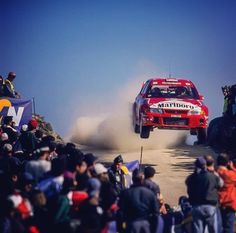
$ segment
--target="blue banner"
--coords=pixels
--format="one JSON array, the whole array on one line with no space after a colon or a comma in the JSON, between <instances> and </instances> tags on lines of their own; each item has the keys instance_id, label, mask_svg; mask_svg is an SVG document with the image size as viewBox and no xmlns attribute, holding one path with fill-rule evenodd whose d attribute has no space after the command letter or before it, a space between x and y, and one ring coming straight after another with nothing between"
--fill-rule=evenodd
<instances>
[{"instance_id":1,"label":"blue banner","mask_svg":"<svg viewBox=\"0 0 236 233\"><path fill-rule=\"evenodd\" d=\"M18 130L20 130L22 125L24 124L28 124L29 121L32 117L32 101L30 100L18 99L2 97L1 99L0 97L0 119L4 118L6 116L12 116L15 123Z\"/></svg>"}]
</instances>

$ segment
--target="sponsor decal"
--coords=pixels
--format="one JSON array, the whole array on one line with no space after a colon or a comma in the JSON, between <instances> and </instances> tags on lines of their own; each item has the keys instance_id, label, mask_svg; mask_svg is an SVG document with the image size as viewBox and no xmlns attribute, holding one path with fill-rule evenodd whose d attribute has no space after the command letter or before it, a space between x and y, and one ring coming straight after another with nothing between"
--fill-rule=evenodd
<instances>
[{"instance_id":1,"label":"sponsor decal","mask_svg":"<svg viewBox=\"0 0 236 233\"><path fill-rule=\"evenodd\" d=\"M162 101L151 105L150 107L153 108L170 109L174 109L191 110L196 110L200 109L200 107L191 103L186 102L182 101L177 101L171 100L173 101Z\"/></svg>"},{"instance_id":2,"label":"sponsor decal","mask_svg":"<svg viewBox=\"0 0 236 233\"><path fill-rule=\"evenodd\" d=\"M23 124L27 124L28 122L32 117L32 101L30 100L17 99L9 98L0 98L0 119L1 121L3 117L8 116L12 116L18 130L20 129Z\"/></svg>"}]
</instances>

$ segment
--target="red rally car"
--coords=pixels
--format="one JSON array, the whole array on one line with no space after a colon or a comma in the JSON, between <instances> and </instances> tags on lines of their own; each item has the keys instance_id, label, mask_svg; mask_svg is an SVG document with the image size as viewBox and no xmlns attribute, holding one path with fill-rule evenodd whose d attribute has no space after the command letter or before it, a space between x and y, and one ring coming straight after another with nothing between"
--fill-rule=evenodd
<instances>
[{"instance_id":1,"label":"red rally car","mask_svg":"<svg viewBox=\"0 0 236 233\"><path fill-rule=\"evenodd\" d=\"M165 129L179 129L190 130L190 135L198 135L198 143L204 143L206 139L206 129L208 125L208 109L202 101L204 97L200 95L192 82L188 80L171 78L156 78L148 80L144 83L140 92L136 98L133 107L133 124L135 133L139 133L141 138L149 138L150 133L154 128Z\"/></svg>"}]
</instances>

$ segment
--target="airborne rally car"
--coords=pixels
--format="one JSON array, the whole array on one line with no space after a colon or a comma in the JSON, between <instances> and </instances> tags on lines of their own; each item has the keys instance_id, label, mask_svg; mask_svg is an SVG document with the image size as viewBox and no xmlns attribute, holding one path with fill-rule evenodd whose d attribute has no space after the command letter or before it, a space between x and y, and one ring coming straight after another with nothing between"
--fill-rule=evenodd
<instances>
[{"instance_id":1,"label":"airborne rally car","mask_svg":"<svg viewBox=\"0 0 236 233\"><path fill-rule=\"evenodd\" d=\"M140 92L136 98L133 107L133 124L135 133L139 133L141 138L148 138L151 130L155 128L164 129L181 129L190 130L190 134L198 136L198 143L204 143L206 138L206 132L208 117L208 108L204 105L202 101L204 97L200 95L192 82L188 80L171 78L158 78L148 80L144 83Z\"/></svg>"}]
</instances>

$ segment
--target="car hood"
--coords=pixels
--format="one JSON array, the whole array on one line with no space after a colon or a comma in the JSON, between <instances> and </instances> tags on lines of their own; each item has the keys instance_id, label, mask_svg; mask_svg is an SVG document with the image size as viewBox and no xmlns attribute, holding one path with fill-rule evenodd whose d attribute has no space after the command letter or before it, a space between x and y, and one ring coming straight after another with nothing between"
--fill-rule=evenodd
<instances>
[{"instance_id":1,"label":"car hood","mask_svg":"<svg viewBox=\"0 0 236 233\"><path fill-rule=\"evenodd\" d=\"M204 106L202 102L203 101L192 99L186 99L168 98L149 98L148 100L147 98L148 105L152 108L172 109L187 110L195 110L200 108Z\"/></svg>"}]
</instances>

